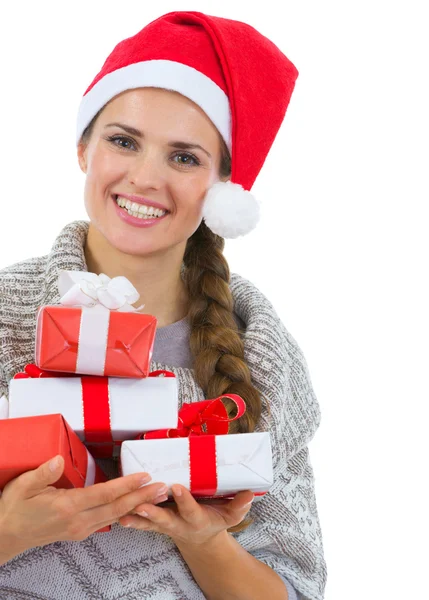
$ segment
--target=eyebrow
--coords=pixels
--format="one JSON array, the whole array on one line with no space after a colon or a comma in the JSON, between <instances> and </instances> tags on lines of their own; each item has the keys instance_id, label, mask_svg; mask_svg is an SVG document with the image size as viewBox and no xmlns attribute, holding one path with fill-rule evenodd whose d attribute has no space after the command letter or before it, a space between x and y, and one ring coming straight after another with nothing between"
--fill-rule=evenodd
<instances>
[{"instance_id":1,"label":"eyebrow","mask_svg":"<svg viewBox=\"0 0 429 600\"><path fill-rule=\"evenodd\" d=\"M167 144L171 147L181 149L193 149L197 148L201 150L212 160L211 154L200 145L198 144L180 141L171 141ZM105 125L105 128L112 127L118 127L122 129L131 135L136 136L134 137L144 138L143 133L137 129L127 125L115 122Z\"/></svg>"}]
</instances>

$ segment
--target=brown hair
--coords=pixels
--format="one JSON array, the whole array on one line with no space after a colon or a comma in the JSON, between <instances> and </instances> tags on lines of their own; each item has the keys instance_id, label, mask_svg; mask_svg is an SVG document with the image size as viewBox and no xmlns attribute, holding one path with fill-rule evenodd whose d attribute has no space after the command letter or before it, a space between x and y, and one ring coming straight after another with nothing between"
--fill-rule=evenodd
<instances>
[{"instance_id":1,"label":"brown hair","mask_svg":"<svg viewBox=\"0 0 429 600\"><path fill-rule=\"evenodd\" d=\"M190 346L193 357L194 376L207 398L214 398L228 393L241 395L246 404L246 413L239 419L230 423L229 433L253 432L261 414L261 395L257 388L252 384L250 371L244 357L244 342L233 314L234 304L232 294L229 287L230 273L228 264L223 254L225 239L211 232L203 220L195 232L188 240L183 261L184 265L183 276L190 300L188 315L191 329ZM221 160L218 177L225 179L231 175L231 157L223 138L219 135L221 147ZM100 110L82 134L81 142L87 143ZM228 531L235 532L243 530L252 522L248 518ZM232 402L224 401L230 417L235 411L235 406Z\"/></svg>"}]
</instances>

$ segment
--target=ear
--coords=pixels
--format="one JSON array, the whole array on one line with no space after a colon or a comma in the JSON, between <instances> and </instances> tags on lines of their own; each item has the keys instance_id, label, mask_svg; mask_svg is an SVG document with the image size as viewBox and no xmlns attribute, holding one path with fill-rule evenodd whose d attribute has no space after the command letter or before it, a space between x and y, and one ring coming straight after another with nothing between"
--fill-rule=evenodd
<instances>
[{"instance_id":1,"label":"ear","mask_svg":"<svg viewBox=\"0 0 429 600\"><path fill-rule=\"evenodd\" d=\"M82 172L86 174L87 170L87 144L82 143L84 142L79 142L77 150L78 162Z\"/></svg>"}]
</instances>

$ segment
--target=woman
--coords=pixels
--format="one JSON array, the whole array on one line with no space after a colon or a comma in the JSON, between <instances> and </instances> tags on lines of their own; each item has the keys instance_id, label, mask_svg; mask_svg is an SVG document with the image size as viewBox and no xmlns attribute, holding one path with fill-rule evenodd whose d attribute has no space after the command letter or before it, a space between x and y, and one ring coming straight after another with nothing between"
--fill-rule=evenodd
<instances>
[{"instance_id":1,"label":"woman","mask_svg":"<svg viewBox=\"0 0 429 600\"><path fill-rule=\"evenodd\" d=\"M273 449L274 485L264 498L252 505L253 493L244 490L228 502L197 503L186 489L178 485L173 488L177 508L156 505L167 499L160 483L139 488L147 473L120 478L114 461L98 460L111 481L84 489L63 491L50 487L60 476L64 464L53 461L10 482L0 500L0 532L2 536L0 582L2 598L123 598L251 599L324 598L326 567L307 446L320 422L320 413L301 349L283 326L270 303L250 282L230 273L222 252L225 238L245 234L256 225L259 207L249 191L282 123L298 73L292 63L268 39L244 23L193 12L175 12L164 15L116 47L85 94L79 111L77 138L79 166L86 175L85 202L90 222L75 221L62 229L49 254L6 268L0 274L0 396L7 395L9 379L33 358L36 308L42 304L58 304L57 277L61 269L127 276L139 292L147 312L157 316L158 326L152 369L169 368L177 374L181 403L213 398L227 392L242 395L248 408L231 432L270 431ZM94 533L99 527L112 522L111 533Z\"/></svg>"}]
</instances>

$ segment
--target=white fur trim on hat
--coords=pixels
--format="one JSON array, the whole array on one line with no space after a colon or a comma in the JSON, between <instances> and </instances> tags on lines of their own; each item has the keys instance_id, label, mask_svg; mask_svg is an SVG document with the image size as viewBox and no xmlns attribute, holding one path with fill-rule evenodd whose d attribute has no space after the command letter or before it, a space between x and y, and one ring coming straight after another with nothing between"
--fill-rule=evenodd
<instances>
[{"instance_id":1,"label":"white fur trim on hat","mask_svg":"<svg viewBox=\"0 0 429 600\"><path fill-rule=\"evenodd\" d=\"M260 214L260 207L259 203L253 195L239 184L228 181L224 182L217 182L209 189L206 195L203 207L203 217L207 226L216 234L225 238L234 238L245 235L254 229L259 220Z\"/></svg>"},{"instance_id":2,"label":"white fur trim on hat","mask_svg":"<svg viewBox=\"0 0 429 600\"><path fill-rule=\"evenodd\" d=\"M104 105L121 92L131 89L142 87L155 87L177 91L197 104L209 117L222 136L231 153L231 120L228 96L214 81L201 72L185 64L173 61L156 59L132 64L118 69L106 75L95 84L83 97L80 104L77 122L76 141L78 145L83 132L97 113Z\"/></svg>"}]
</instances>

